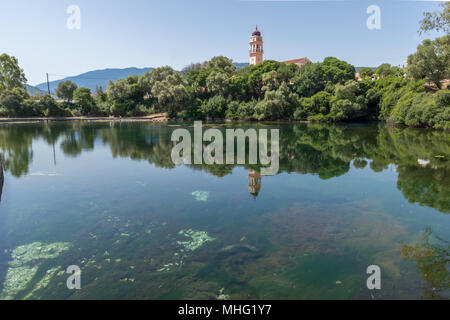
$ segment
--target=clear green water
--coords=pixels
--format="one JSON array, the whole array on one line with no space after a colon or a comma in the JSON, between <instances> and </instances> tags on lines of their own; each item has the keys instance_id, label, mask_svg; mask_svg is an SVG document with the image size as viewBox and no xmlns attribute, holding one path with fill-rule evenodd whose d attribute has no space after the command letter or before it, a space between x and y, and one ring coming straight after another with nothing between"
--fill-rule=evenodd
<instances>
[{"instance_id":1,"label":"clear green water","mask_svg":"<svg viewBox=\"0 0 450 320\"><path fill-rule=\"evenodd\" d=\"M449 239L450 235L450 134L441 132L387 127L382 125L214 124L210 127L280 128L280 172L276 176L262 177L261 185L249 186L249 174L258 170L258 166L203 166L173 165L170 157L173 144L170 140L172 130L193 124L111 123L76 123L0 125L0 151L3 158L4 179L0 208L0 297L4 299L263 299L437 299L450 297ZM368 291L366 268L371 265L380 265L382 272L382 290ZM80 265L82 290L67 290L65 269L71 265Z\"/></svg>"}]
</instances>

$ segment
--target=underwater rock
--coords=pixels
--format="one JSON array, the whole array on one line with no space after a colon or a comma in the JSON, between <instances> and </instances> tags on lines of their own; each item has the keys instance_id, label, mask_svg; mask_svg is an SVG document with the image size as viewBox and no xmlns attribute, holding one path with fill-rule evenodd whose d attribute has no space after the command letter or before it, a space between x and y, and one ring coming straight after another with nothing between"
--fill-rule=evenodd
<instances>
[{"instance_id":1,"label":"underwater rock","mask_svg":"<svg viewBox=\"0 0 450 320\"><path fill-rule=\"evenodd\" d=\"M9 263L9 268L7 272L5 281L3 285L3 289L0 295L0 300L12 300L21 291L25 289L30 281L34 278L39 268L40 260L51 259L58 257L63 252L70 248L70 243L60 243L44 244L40 242L35 242L30 244L20 246L14 249L11 254L12 259ZM50 269L44 278L37 283L35 288L30 294L39 289L47 285L51 278L59 268Z\"/></svg>"},{"instance_id":2,"label":"underwater rock","mask_svg":"<svg viewBox=\"0 0 450 320\"><path fill-rule=\"evenodd\" d=\"M207 191L194 191L193 193L192 191L192 196L194 196L197 201L201 201L205 202L208 201L209 196L209 192Z\"/></svg>"}]
</instances>

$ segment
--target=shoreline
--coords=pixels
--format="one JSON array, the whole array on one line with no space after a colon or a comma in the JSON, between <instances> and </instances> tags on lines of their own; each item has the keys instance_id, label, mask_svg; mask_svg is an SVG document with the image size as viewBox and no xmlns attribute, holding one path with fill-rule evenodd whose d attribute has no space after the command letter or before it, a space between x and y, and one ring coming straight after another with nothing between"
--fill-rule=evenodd
<instances>
[{"instance_id":1,"label":"shoreline","mask_svg":"<svg viewBox=\"0 0 450 320\"><path fill-rule=\"evenodd\" d=\"M80 121L93 122L152 122L156 123L179 122L193 121L194 120L170 119L158 113L157 115L140 117L38 117L16 118L0 118L0 125L5 124L37 123ZM303 120L285 120L263 121L235 120L216 119L215 120L205 121L205 123L212 122L244 122L267 123L304 123L308 124L317 123L328 123L326 122L319 122ZM371 123L383 123L388 126L393 127L402 127L416 129L426 129L443 132L450 133L450 129L439 129L423 127L410 127L402 125L397 125L388 121L389 122L381 121L356 121L352 122L337 122L332 124Z\"/></svg>"},{"instance_id":2,"label":"shoreline","mask_svg":"<svg viewBox=\"0 0 450 320\"><path fill-rule=\"evenodd\" d=\"M170 121L163 116L159 115L154 116L138 117L36 117L14 118L0 118L0 124L5 123L41 123L46 122L69 121L88 121L109 122L113 121L114 122L137 121L165 122Z\"/></svg>"}]
</instances>

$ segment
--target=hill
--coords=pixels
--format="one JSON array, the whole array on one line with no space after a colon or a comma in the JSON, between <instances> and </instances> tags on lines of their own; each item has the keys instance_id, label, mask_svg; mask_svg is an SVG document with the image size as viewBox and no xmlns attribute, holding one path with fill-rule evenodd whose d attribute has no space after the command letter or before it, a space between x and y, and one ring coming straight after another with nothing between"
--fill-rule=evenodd
<instances>
[{"instance_id":1,"label":"hill","mask_svg":"<svg viewBox=\"0 0 450 320\"><path fill-rule=\"evenodd\" d=\"M31 96L40 95L45 95L49 92L42 90L41 90L38 88L27 84L26 83L25 88L27 91Z\"/></svg>"},{"instance_id":2,"label":"hill","mask_svg":"<svg viewBox=\"0 0 450 320\"><path fill-rule=\"evenodd\" d=\"M121 69L115 68L117 69L110 69L96 70L84 73L77 76L69 77L62 79L50 82L50 89L53 95L55 89L60 82L69 80L75 83L80 87L83 87L91 89L91 91L95 91L97 87L101 87L105 90L109 81L109 80L116 81L122 78L125 78L131 75L142 75L152 70L152 68L129 68ZM40 90L47 91L47 83L45 82L36 86L36 88Z\"/></svg>"},{"instance_id":3,"label":"hill","mask_svg":"<svg viewBox=\"0 0 450 320\"><path fill-rule=\"evenodd\" d=\"M236 68L236 70L240 70L241 69L249 66L249 63L240 63L236 62L234 63L233 63Z\"/></svg>"}]
</instances>

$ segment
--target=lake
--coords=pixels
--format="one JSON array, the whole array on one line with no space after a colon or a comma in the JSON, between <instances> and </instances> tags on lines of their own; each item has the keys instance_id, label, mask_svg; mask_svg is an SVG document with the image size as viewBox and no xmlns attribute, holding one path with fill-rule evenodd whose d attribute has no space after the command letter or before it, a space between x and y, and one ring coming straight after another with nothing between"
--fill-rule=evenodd
<instances>
[{"instance_id":1,"label":"lake","mask_svg":"<svg viewBox=\"0 0 450 320\"><path fill-rule=\"evenodd\" d=\"M0 299L448 299L450 295L450 134L426 129L396 128L378 124L355 124L337 125L270 123L209 123L204 126L223 131L228 128L279 129L279 173L272 176L261 176L259 165L174 165L171 159L173 131L180 128L192 129L193 123L109 122L56 122L47 124L0 124L0 149L2 164L0 179ZM68 266L80 267L81 290L71 290L66 286ZM369 290L367 268L374 265L381 268L381 290Z\"/></svg>"}]
</instances>

